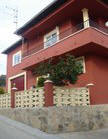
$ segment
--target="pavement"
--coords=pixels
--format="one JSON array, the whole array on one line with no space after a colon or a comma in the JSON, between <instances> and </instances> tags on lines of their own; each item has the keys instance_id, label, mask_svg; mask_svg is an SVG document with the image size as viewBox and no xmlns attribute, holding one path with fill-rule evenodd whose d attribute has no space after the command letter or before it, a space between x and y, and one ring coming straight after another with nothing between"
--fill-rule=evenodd
<instances>
[{"instance_id":1,"label":"pavement","mask_svg":"<svg viewBox=\"0 0 108 139\"><path fill-rule=\"evenodd\" d=\"M76 132L70 133L60 134L59 136L64 138L61 139L108 139L108 129L103 129L101 130L92 131L86 132Z\"/></svg>"},{"instance_id":2,"label":"pavement","mask_svg":"<svg viewBox=\"0 0 108 139\"><path fill-rule=\"evenodd\" d=\"M74 132L70 133L54 134L48 134L43 132L39 130L26 125L16 121L14 121L3 116L0 116L0 139L108 139L108 129L105 129L93 131L87 132Z\"/></svg>"}]
</instances>

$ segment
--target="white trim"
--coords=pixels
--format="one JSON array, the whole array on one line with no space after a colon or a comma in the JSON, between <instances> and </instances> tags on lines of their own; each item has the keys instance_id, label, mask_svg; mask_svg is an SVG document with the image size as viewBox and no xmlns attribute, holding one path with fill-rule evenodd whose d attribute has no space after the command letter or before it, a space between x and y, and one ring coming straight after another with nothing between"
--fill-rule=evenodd
<instances>
[{"instance_id":1,"label":"white trim","mask_svg":"<svg viewBox=\"0 0 108 139\"><path fill-rule=\"evenodd\" d=\"M92 27L91 28L95 29L97 31L102 33L103 34L108 36L108 33L105 32L95 27L90 26Z\"/></svg>"},{"instance_id":2,"label":"white trim","mask_svg":"<svg viewBox=\"0 0 108 139\"><path fill-rule=\"evenodd\" d=\"M47 39L45 39L55 33L57 33L57 43L59 40L59 27L57 25L56 28L50 32L44 35L44 49L48 48L46 45ZM51 46L52 46L52 45L51 44ZM49 47L50 47L50 46L49 45Z\"/></svg>"},{"instance_id":3,"label":"white trim","mask_svg":"<svg viewBox=\"0 0 108 139\"><path fill-rule=\"evenodd\" d=\"M12 66L15 66L21 63L22 55L21 49L20 51L19 51L14 54L13 53L12 60ZM20 54L21 57L19 63L15 64L14 61L14 57L17 55Z\"/></svg>"},{"instance_id":4,"label":"white trim","mask_svg":"<svg viewBox=\"0 0 108 139\"><path fill-rule=\"evenodd\" d=\"M77 57L76 60L81 59L83 59L83 73L86 73L86 69L85 58L84 56L79 56L81 57Z\"/></svg>"},{"instance_id":5,"label":"white trim","mask_svg":"<svg viewBox=\"0 0 108 139\"><path fill-rule=\"evenodd\" d=\"M26 85L26 80L27 76L26 78L26 72L24 72L19 74L18 74L9 78L8 79L8 93L11 93L11 80L24 75L24 89L25 91L27 86Z\"/></svg>"},{"instance_id":6,"label":"white trim","mask_svg":"<svg viewBox=\"0 0 108 139\"><path fill-rule=\"evenodd\" d=\"M83 18L84 28L86 28L90 27L89 16L88 9L84 8L83 10L82 8Z\"/></svg>"}]
</instances>

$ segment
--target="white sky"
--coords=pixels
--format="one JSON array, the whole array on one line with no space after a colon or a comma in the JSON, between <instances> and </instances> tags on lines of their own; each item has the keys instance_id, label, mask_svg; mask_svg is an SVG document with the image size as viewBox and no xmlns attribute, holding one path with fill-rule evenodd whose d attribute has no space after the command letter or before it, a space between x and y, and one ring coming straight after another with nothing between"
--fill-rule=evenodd
<instances>
[{"instance_id":1,"label":"white sky","mask_svg":"<svg viewBox=\"0 0 108 139\"><path fill-rule=\"evenodd\" d=\"M19 14L18 21L18 28L20 27L35 15L50 3L55 0L0 0L0 53L15 42L20 38L18 37L14 34L12 33L16 30L15 25L13 22L14 18L13 17L13 12L10 8L13 8L18 7ZM2 54L0 54L0 75L2 74L6 74L6 56ZM7 5L9 8L5 8Z\"/></svg>"}]
</instances>

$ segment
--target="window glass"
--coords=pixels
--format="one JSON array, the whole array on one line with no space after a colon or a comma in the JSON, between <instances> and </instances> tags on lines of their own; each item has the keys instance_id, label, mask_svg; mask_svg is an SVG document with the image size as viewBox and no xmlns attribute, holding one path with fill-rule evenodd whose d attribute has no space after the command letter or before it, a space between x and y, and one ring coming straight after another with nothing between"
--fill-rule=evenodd
<instances>
[{"instance_id":1,"label":"window glass","mask_svg":"<svg viewBox=\"0 0 108 139\"><path fill-rule=\"evenodd\" d=\"M52 36L48 36L46 39L46 46L51 46L52 44L52 40L51 42Z\"/></svg>"},{"instance_id":2,"label":"window glass","mask_svg":"<svg viewBox=\"0 0 108 139\"><path fill-rule=\"evenodd\" d=\"M58 41L57 30L55 30L51 32L45 36L45 43L44 44L45 48L49 47L56 43Z\"/></svg>"},{"instance_id":3,"label":"window glass","mask_svg":"<svg viewBox=\"0 0 108 139\"><path fill-rule=\"evenodd\" d=\"M17 64L21 63L21 52L19 52L13 55L13 66L17 65Z\"/></svg>"},{"instance_id":4,"label":"window glass","mask_svg":"<svg viewBox=\"0 0 108 139\"><path fill-rule=\"evenodd\" d=\"M56 43L57 41L57 33L53 33L55 34L52 34L52 44Z\"/></svg>"}]
</instances>

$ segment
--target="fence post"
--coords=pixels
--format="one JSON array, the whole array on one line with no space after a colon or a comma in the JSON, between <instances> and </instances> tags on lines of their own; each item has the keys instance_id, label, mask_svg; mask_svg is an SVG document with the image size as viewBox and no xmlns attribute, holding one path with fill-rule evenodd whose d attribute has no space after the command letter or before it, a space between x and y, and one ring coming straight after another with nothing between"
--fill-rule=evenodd
<instances>
[{"instance_id":1,"label":"fence post","mask_svg":"<svg viewBox=\"0 0 108 139\"><path fill-rule=\"evenodd\" d=\"M45 105L46 107L53 106L53 82L49 80L46 80L44 83L44 87L45 95L44 93L45 99Z\"/></svg>"},{"instance_id":2,"label":"fence post","mask_svg":"<svg viewBox=\"0 0 108 139\"><path fill-rule=\"evenodd\" d=\"M92 100L93 102L92 97L94 93L92 92L94 92L94 88L95 84L93 83L88 83L90 84L86 84L86 86L89 91L90 103L91 106L92 104Z\"/></svg>"},{"instance_id":3,"label":"fence post","mask_svg":"<svg viewBox=\"0 0 108 139\"><path fill-rule=\"evenodd\" d=\"M15 108L15 93L17 90L18 89L14 86L11 90L11 108Z\"/></svg>"}]
</instances>

